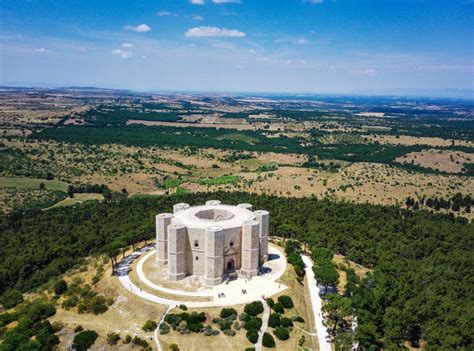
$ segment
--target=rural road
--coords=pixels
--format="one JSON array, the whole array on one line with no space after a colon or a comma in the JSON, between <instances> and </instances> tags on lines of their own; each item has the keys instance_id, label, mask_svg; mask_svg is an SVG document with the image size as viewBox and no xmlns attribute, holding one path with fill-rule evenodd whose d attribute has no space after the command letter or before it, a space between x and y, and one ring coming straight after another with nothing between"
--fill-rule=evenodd
<instances>
[{"instance_id":1,"label":"rural road","mask_svg":"<svg viewBox=\"0 0 474 351\"><path fill-rule=\"evenodd\" d=\"M327 340L329 340L329 336L326 328L323 323L322 310L322 300L319 294L319 288L312 269L313 263L311 259L306 255L301 255L302 258L305 265L305 270L307 278L313 312L318 339L319 347L319 351L331 351L331 343Z\"/></svg>"}]
</instances>

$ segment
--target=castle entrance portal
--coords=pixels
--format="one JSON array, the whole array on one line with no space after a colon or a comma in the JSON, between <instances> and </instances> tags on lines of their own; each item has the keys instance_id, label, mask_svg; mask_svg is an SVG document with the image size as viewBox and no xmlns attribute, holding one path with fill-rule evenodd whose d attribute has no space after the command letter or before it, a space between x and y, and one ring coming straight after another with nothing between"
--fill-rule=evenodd
<instances>
[{"instance_id":1,"label":"castle entrance portal","mask_svg":"<svg viewBox=\"0 0 474 351\"><path fill-rule=\"evenodd\" d=\"M227 263L227 272L233 272L235 269L235 264L233 259L230 259Z\"/></svg>"}]
</instances>

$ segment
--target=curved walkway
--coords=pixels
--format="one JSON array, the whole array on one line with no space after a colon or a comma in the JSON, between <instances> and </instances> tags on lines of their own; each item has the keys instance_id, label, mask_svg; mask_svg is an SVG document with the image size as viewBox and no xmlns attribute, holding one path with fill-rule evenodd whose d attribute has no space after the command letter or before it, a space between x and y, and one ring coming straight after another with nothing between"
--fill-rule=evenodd
<instances>
[{"instance_id":1,"label":"curved walkway","mask_svg":"<svg viewBox=\"0 0 474 351\"><path fill-rule=\"evenodd\" d=\"M301 254L301 256L305 265L305 272L307 277L308 285L310 292L311 301L315 323L319 346L319 351L332 351L331 344L328 340L329 340L329 336L326 328L323 323L322 308L322 300L319 294L319 288L312 269L313 263L309 256Z\"/></svg>"},{"instance_id":2,"label":"curved walkway","mask_svg":"<svg viewBox=\"0 0 474 351\"><path fill-rule=\"evenodd\" d=\"M204 291L187 291L175 289L166 288L162 286L156 284L150 281L145 275L143 271L143 265L150 257L157 252L154 250L148 253L141 259L137 265L136 270L138 276L141 281L152 289L171 294L175 295L186 296L190 296L209 297L213 296L213 292L211 289L207 289Z\"/></svg>"},{"instance_id":3,"label":"curved walkway","mask_svg":"<svg viewBox=\"0 0 474 351\"><path fill-rule=\"evenodd\" d=\"M189 307L213 307L230 306L250 302L261 299L262 294L269 297L287 289L287 287L274 281L283 275L287 265L284 255L275 247L269 246L269 252L274 258L269 261L268 266L275 262L275 270L249 279L244 279L240 278L225 284L221 284L212 288L212 301L184 301L165 298L144 291L133 283L129 276L130 264L144 253L153 249L155 244L151 244L147 246L137 250L125 258L118 264L117 271L119 281L124 288L136 295L148 301L170 306L176 306L181 304L185 304ZM175 290L171 290L172 294L192 297L194 292L184 292L187 294L177 294ZM139 273L137 269L137 273L139 277L144 276L142 269ZM149 282L150 283L160 288L159 290L168 289ZM225 297L219 298L219 294L224 294ZM148 257L154 252L152 251L145 256ZM246 289L246 294L241 293Z\"/></svg>"},{"instance_id":4,"label":"curved walkway","mask_svg":"<svg viewBox=\"0 0 474 351\"><path fill-rule=\"evenodd\" d=\"M262 351L263 349L262 343L263 339L263 336L266 331L268 327L268 322L270 313L270 309L267 303L264 299L261 299L264 308L264 310L262 318L262 325L259 331L258 341L255 345L255 347L256 351Z\"/></svg>"}]
</instances>

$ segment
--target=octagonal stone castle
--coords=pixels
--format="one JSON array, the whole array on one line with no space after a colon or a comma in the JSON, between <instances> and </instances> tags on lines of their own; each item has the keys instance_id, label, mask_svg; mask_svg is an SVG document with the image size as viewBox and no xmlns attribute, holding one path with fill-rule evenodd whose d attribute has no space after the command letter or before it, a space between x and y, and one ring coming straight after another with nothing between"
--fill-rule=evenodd
<instances>
[{"instance_id":1,"label":"octagonal stone castle","mask_svg":"<svg viewBox=\"0 0 474 351\"><path fill-rule=\"evenodd\" d=\"M191 207L185 203L180 203L173 206L173 213L164 213L156 215L156 238L157 250L156 257L158 265L167 265L167 276L169 281L178 281L190 275L199 277L204 284L211 286L219 284L226 278L239 275L246 277L256 276L260 267L268 258L269 212L264 210L252 211L252 204L240 204L236 206L226 205L217 200L209 200L205 205Z\"/></svg>"}]
</instances>

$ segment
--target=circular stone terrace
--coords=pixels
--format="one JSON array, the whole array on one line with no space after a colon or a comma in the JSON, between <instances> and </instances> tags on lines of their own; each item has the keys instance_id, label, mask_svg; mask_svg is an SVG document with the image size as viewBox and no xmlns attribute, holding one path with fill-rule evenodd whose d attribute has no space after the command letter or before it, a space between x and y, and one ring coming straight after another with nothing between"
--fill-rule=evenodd
<instances>
[{"instance_id":1,"label":"circular stone terrace","mask_svg":"<svg viewBox=\"0 0 474 351\"><path fill-rule=\"evenodd\" d=\"M198 280L191 276L177 282L171 282L166 279L166 272L156 264L154 243L136 251L121 261L118 267L119 280L123 287L138 296L149 301L172 306L184 304L190 307L203 307L226 306L242 304L269 297L284 291L288 287L276 281L285 273L287 265L286 258L280 249L270 243L268 248L269 258L260 269L260 275L250 278L238 278L234 280L226 281L218 285L211 287L202 286ZM144 290L134 284L129 275L131 264L138 259L135 270L141 286L147 286Z\"/></svg>"}]
</instances>

